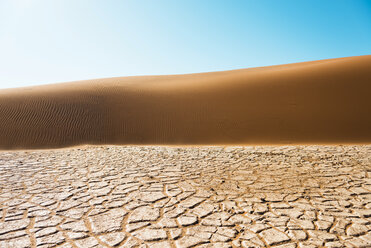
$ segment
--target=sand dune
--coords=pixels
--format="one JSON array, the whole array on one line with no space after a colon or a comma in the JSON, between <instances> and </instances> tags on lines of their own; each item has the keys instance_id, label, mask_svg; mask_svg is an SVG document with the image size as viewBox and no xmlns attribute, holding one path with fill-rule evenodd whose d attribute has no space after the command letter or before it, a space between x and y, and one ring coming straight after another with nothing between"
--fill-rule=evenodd
<instances>
[{"instance_id":1,"label":"sand dune","mask_svg":"<svg viewBox=\"0 0 371 248\"><path fill-rule=\"evenodd\" d=\"M52 148L86 144L183 144L189 145L206 144L318 144L371 143L371 56L362 56L230 71L182 75L128 77L90 80L42 86L0 90L0 149L31 148Z\"/></svg>"}]
</instances>

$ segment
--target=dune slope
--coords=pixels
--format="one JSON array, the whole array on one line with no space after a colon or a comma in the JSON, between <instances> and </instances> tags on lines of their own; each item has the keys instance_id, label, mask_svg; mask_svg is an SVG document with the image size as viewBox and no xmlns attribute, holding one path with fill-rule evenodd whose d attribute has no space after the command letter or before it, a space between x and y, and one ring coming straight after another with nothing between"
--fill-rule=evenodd
<instances>
[{"instance_id":1,"label":"dune slope","mask_svg":"<svg viewBox=\"0 0 371 248\"><path fill-rule=\"evenodd\" d=\"M181 75L129 77L90 80L42 86L0 90L0 149L33 148L54 148L85 144L184 144L188 145L209 144L318 144L371 143L371 56L359 56L284 65L229 71Z\"/></svg>"}]
</instances>

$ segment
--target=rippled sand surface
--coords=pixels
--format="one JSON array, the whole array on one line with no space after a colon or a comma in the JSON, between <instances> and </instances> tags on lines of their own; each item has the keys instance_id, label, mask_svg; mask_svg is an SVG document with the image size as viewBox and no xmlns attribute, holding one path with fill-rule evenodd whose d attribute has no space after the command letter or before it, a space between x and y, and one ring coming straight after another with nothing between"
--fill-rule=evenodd
<instances>
[{"instance_id":1,"label":"rippled sand surface","mask_svg":"<svg viewBox=\"0 0 371 248\"><path fill-rule=\"evenodd\" d=\"M56 148L80 145L201 145L316 144L371 144L371 96L371 56L360 56L265 67L227 71L181 75L125 77L100 79L5 90L0 90L0 149L19 149Z\"/></svg>"},{"instance_id":2,"label":"rippled sand surface","mask_svg":"<svg viewBox=\"0 0 371 248\"><path fill-rule=\"evenodd\" d=\"M211 247L371 247L371 145L363 146L212 147L118 147L112 146L71 148L59 150L0 152L0 247Z\"/></svg>"}]
</instances>

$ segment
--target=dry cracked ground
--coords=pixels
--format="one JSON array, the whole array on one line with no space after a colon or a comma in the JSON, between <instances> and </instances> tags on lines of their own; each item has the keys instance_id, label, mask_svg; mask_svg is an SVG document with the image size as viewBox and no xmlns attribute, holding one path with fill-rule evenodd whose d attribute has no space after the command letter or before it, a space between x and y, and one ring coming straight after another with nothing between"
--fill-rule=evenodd
<instances>
[{"instance_id":1,"label":"dry cracked ground","mask_svg":"<svg viewBox=\"0 0 371 248\"><path fill-rule=\"evenodd\" d=\"M371 146L301 146L279 147L212 147L190 148L160 147L89 147L58 150L0 152L0 247L177 247L371 247Z\"/></svg>"}]
</instances>

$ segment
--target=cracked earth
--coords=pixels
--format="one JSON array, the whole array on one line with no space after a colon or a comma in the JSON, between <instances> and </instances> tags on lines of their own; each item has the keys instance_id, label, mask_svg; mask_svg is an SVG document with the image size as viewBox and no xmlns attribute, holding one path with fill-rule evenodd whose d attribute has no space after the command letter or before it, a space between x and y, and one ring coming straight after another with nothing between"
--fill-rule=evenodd
<instances>
[{"instance_id":1,"label":"cracked earth","mask_svg":"<svg viewBox=\"0 0 371 248\"><path fill-rule=\"evenodd\" d=\"M367 247L371 247L371 146L300 146L278 147L212 147L190 148L160 147L107 147L70 148L61 150L0 152L0 247L180 247Z\"/></svg>"}]
</instances>

